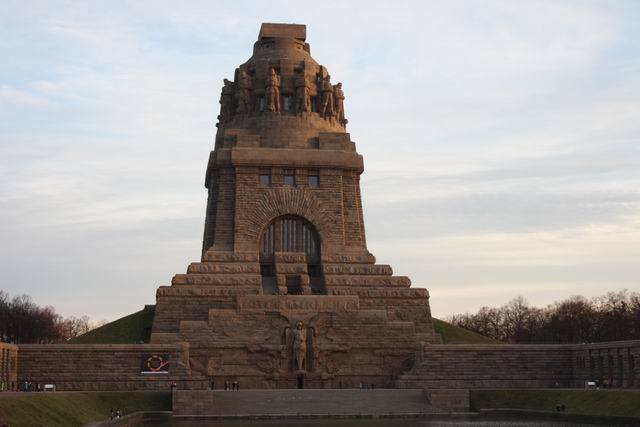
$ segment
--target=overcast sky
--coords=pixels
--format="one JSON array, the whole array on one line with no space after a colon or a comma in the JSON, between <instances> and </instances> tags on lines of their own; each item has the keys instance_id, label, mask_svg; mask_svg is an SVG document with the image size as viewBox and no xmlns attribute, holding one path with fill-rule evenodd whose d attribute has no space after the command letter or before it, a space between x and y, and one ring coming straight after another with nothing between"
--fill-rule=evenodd
<instances>
[{"instance_id":1,"label":"overcast sky","mask_svg":"<svg viewBox=\"0 0 640 427\"><path fill-rule=\"evenodd\" d=\"M261 22L305 23L313 57L328 68L334 81L343 81L349 133L366 160L362 188L369 250L383 263L430 291L433 314L443 317L454 312L474 311L483 305L500 305L521 294L533 305L545 305L576 294L591 296L624 289L640 290L640 1L440 1L321 1L83 2L0 0L0 289L12 294L28 293L41 305L53 305L61 314L112 320L155 302L155 289L199 259L206 197L203 183L208 153L213 147L220 86L251 53Z\"/></svg>"}]
</instances>

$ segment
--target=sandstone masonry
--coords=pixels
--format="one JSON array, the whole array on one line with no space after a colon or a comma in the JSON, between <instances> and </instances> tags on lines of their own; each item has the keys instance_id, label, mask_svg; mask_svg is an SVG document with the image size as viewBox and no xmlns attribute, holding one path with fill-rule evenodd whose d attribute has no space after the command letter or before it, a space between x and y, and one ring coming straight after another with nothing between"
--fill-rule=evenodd
<instances>
[{"instance_id":1,"label":"sandstone masonry","mask_svg":"<svg viewBox=\"0 0 640 427\"><path fill-rule=\"evenodd\" d=\"M15 390L17 389L18 357L17 356L18 347L14 345L0 342L0 391Z\"/></svg>"},{"instance_id":2,"label":"sandstone masonry","mask_svg":"<svg viewBox=\"0 0 640 427\"><path fill-rule=\"evenodd\" d=\"M348 133L342 83L333 84L327 69L312 59L304 25L263 24L250 58L233 72L233 80L224 79L214 149L210 154L204 183L208 193L201 258L156 291L155 317L149 344L113 345L19 345L0 344L0 379L14 387L16 380L56 384L59 390L166 390L174 382L183 392L176 395L178 413L224 413L227 409L212 407L216 393L190 393L188 389L221 388L226 381L239 381L242 389L353 388L362 383L383 387L430 389L426 392L407 392L418 406L465 408L469 388L580 387L592 379L613 387L639 387L640 341L574 345L443 345L433 328L427 289L411 287L410 278L394 275L390 265L378 264L367 248L360 189L364 163ZM325 408L334 408L331 392L316 395L327 399ZM278 394L289 400L297 397L284 391Z\"/></svg>"},{"instance_id":3,"label":"sandstone masonry","mask_svg":"<svg viewBox=\"0 0 640 427\"><path fill-rule=\"evenodd\" d=\"M332 387L363 382L392 387L399 374L413 365L415 355L423 345L441 342L433 328L426 288L412 288L408 277L394 276L391 266L376 263L375 257L367 250L360 190L360 175L364 172L363 160L347 132L342 84L333 84L327 69L312 59L304 25L263 24L251 58L234 70L233 81L225 79L220 98L221 107L214 150L210 154L205 183L208 193L202 259L189 265L185 274L175 275L170 286L159 287L151 343L189 343L191 371L220 383L234 377L250 388Z\"/></svg>"}]
</instances>

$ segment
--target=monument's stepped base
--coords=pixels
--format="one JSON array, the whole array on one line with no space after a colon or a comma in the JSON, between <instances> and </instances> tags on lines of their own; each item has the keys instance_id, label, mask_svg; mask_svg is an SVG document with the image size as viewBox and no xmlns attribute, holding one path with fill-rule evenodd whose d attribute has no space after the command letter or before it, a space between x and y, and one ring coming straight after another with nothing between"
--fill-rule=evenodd
<instances>
[{"instance_id":1,"label":"monument's stepped base","mask_svg":"<svg viewBox=\"0 0 640 427\"><path fill-rule=\"evenodd\" d=\"M173 416L210 416L214 417L229 416L279 416L283 417L300 416L405 415L468 410L468 392L464 390L442 390L431 392L420 389L393 390L389 389L362 390L354 389L328 390L315 389L297 390L262 390L228 391L199 391L177 390L173 397Z\"/></svg>"}]
</instances>

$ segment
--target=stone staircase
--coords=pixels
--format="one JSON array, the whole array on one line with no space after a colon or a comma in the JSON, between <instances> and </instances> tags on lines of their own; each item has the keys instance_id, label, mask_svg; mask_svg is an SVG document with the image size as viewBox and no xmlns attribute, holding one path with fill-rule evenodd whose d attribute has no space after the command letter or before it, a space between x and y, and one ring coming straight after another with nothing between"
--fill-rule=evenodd
<instances>
[{"instance_id":1,"label":"stone staircase","mask_svg":"<svg viewBox=\"0 0 640 427\"><path fill-rule=\"evenodd\" d=\"M191 416L232 417L237 416L252 417L267 416L272 417L339 416L391 416L414 415L443 412L429 403L429 395L423 389L381 389L369 390L347 389L284 389L276 390L215 391L175 390L173 398L173 416Z\"/></svg>"}]
</instances>

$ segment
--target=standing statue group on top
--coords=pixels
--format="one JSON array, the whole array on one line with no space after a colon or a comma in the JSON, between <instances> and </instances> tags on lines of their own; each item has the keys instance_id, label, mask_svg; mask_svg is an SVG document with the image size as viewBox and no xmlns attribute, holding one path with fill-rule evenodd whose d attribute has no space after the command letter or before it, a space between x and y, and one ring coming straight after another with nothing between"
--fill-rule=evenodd
<instances>
[{"instance_id":1,"label":"standing statue group on top","mask_svg":"<svg viewBox=\"0 0 640 427\"><path fill-rule=\"evenodd\" d=\"M224 84L222 88L220 101L221 107L218 119L221 123L229 121L237 114L248 114L255 110L263 110L275 113L282 112L280 88L281 84L281 78L274 68L270 68L268 76L265 80L264 105L256 105L252 110L252 94L253 88L251 76L244 70L239 70L237 84L224 78ZM298 115L315 111L322 117L331 120L337 120L343 127L348 122L344 114L344 93L342 89L342 82L332 86L329 75L323 72L322 67L314 82L310 82L308 77L303 73L297 76L294 81L295 95L295 101L293 107ZM315 83L317 93L315 110L313 107L312 88Z\"/></svg>"}]
</instances>

